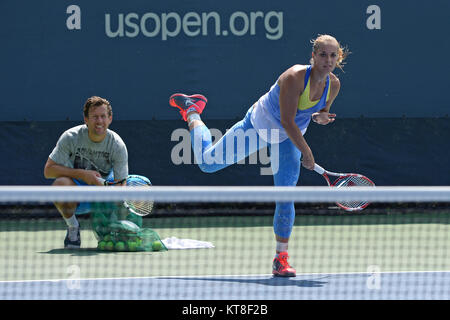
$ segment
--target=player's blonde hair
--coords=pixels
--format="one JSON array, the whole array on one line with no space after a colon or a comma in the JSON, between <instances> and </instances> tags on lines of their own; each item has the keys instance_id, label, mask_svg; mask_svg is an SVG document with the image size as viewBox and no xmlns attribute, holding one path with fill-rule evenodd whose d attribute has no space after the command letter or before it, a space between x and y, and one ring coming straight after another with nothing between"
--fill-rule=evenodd
<instances>
[{"instance_id":1,"label":"player's blonde hair","mask_svg":"<svg viewBox=\"0 0 450 320\"><path fill-rule=\"evenodd\" d=\"M336 66L343 71L343 66L345 63L344 61L350 53L350 52L347 47L343 47L333 36L325 34L326 35L321 35L319 34L317 38L310 41L312 45L313 51L315 54L319 49L320 45L326 42L327 41L331 41L335 42L338 46L338 57L337 61ZM311 58L310 63L313 64L313 58Z\"/></svg>"}]
</instances>

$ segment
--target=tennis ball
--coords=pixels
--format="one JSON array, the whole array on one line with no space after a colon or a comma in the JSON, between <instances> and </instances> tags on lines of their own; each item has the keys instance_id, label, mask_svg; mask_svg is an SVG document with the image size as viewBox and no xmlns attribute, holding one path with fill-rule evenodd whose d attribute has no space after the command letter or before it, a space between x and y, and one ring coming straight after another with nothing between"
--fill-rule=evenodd
<instances>
[{"instance_id":1,"label":"tennis ball","mask_svg":"<svg viewBox=\"0 0 450 320\"><path fill-rule=\"evenodd\" d=\"M108 241L110 242L107 242L105 246L105 250L109 251L113 251L114 249L114 243L112 241Z\"/></svg>"},{"instance_id":2,"label":"tennis ball","mask_svg":"<svg viewBox=\"0 0 450 320\"><path fill-rule=\"evenodd\" d=\"M128 241L130 242L127 242L128 250L131 251L137 251L137 247L138 247L137 243L132 241Z\"/></svg>"},{"instance_id":3,"label":"tennis ball","mask_svg":"<svg viewBox=\"0 0 450 320\"><path fill-rule=\"evenodd\" d=\"M118 251L124 251L125 249L125 243L121 241L120 241L116 243L115 246L115 250Z\"/></svg>"},{"instance_id":4,"label":"tennis ball","mask_svg":"<svg viewBox=\"0 0 450 320\"><path fill-rule=\"evenodd\" d=\"M100 241L99 240L97 249L101 250L101 251L105 250L105 248L106 242L104 241Z\"/></svg>"},{"instance_id":5,"label":"tennis ball","mask_svg":"<svg viewBox=\"0 0 450 320\"><path fill-rule=\"evenodd\" d=\"M157 240L156 242L155 240L152 244L152 250L155 251L160 251L162 248L162 244L161 242Z\"/></svg>"}]
</instances>

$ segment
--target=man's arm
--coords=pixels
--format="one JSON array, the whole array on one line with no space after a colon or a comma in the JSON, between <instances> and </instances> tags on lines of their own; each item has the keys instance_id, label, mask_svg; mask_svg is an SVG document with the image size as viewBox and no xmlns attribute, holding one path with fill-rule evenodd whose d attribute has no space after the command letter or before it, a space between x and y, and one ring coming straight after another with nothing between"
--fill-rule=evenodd
<instances>
[{"instance_id":1,"label":"man's arm","mask_svg":"<svg viewBox=\"0 0 450 320\"><path fill-rule=\"evenodd\" d=\"M97 178L101 178L101 174L93 170L75 169L63 166L58 164L54 161L52 159L48 158L44 168L44 174L45 178L50 179L55 179L59 177L67 177L82 180L89 185L103 185Z\"/></svg>"}]
</instances>

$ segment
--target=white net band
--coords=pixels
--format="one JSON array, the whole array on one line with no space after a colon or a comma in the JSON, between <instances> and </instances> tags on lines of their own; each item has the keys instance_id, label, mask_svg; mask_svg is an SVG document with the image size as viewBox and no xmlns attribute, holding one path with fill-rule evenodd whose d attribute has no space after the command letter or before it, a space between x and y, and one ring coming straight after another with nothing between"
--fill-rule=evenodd
<instances>
[{"instance_id":1,"label":"white net band","mask_svg":"<svg viewBox=\"0 0 450 320\"><path fill-rule=\"evenodd\" d=\"M153 201L163 203L192 202L280 202L286 201L303 202L323 202L356 201L379 202L387 203L392 202L450 202L450 187L445 186L425 187L362 187L339 188L323 187L256 187L190 186L179 187L171 186L133 187L98 187L94 186L74 187L27 186L0 186L0 203L23 202L94 202L131 200L142 201Z\"/></svg>"}]
</instances>

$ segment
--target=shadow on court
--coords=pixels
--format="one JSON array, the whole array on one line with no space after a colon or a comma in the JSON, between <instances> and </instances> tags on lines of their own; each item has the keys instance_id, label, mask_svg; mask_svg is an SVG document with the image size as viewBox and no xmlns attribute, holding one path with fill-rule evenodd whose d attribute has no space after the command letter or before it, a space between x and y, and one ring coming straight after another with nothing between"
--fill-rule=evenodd
<instances>
[{"instance_id":1,"label":"shadow on court","mask_svg":"<svg viewBox=\"0 0 450 320\"><path fill-rule=\"evenodd\" d=\"M235 283L252 284L269 286L280 287L308 287L313 288L322 287L329 282L314 280L307 280L294 278L271 277L260 279L256 279L249 276L248 278L224 277L178 277L174 278L158 277L158 279L166 280L170 279L173 280L200 281L206 281L222 283L224 282L229 283Z\"/></svg>"},{"instance_id":2,"label":"shadow on court","mask_svg":"<svg viewBox=\"0 0 450 320\"><path fill-rule=\"evenodd\" d=\"M83 256L107 255L114 254L128 254L133 255L131 254L141 253L141 251L132 251L126 252L128 251L100 251L96 248L83 248L75 249L59 248L55 248L57 249L52 249L48 251L40 252L37 253L43 254L60 255Z\"/></svg>"},{"instance_id":3,"label":"shadow on court","mask_svg":"<svg viewBox=\"0 0 450 320\"><path fill-rule=\"evenodd\" d=\"M41 254L63 255L82 256L92 256L100 254L110 254L117 253L112 251L110 252L100 252L95 248L84 248L74 249L58 248L56 249L52 249L48 251L44 252L38 252Z\"/></svg>"}]
</instances>

